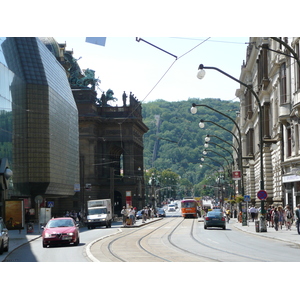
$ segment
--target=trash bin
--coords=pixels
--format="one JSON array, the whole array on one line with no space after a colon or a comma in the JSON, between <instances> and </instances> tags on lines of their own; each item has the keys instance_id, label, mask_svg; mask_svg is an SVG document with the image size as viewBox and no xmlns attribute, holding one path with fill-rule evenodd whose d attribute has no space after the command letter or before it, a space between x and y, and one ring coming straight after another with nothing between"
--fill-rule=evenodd
<instances>
[{"instance_id":1,"label":"trash bin","mask_svg":"<svg viewBox=\"0 0 300 300\"><path fill-rule=\"evenodd\" d=\"M259 222L257 219L255 222L255 226L256 232L259 232L260 227L259 226Z\"/></svg>"},{"instance_id":2,"label":"trash bin","mask_svg":"<svg viewBox=\"0 0 300 300\"><path fill-rule=\"evenodd\" d=\"M34 227L32 223L28 223L27 226L27 233L33 233L34 231Z\"/></svg>"},{"instance_id":3,"label":"trash bin","mask_svg":"<svg viewBox=\"0 0 300 300\"><path fill-rule=\"evenodd\" d=\"M260 224L259 231L262 232L267 232L267 226L266 221L264 216L261 216L260 219Z\"/></svg>"}]
</instances>

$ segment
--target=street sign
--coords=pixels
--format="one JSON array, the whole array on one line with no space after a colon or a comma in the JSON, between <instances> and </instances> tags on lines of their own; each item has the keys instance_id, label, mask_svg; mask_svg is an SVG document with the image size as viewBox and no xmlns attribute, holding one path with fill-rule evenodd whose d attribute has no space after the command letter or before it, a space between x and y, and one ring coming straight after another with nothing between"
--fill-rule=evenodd
<instances>
[{"instance_id":1,"label":"street sign","mask_svg":"<svg viewBox=\"0 0 300 300\"><path fill-rule=\"evenodd\" d=\"M265 190L261 190L257 192L257 195L258 199L263 200L265 200L268 196L267 192Z\"/></svg>"},{"instance_id":2,"label":"street sign","mask_svg":"<svg viewBox=\"0 0 300 300\"><path fill-rule=\"evenodd\" d=\"M241 178L241 171L239 170L235 170L237 171L233 171L232 174L232 179L235 180L240 180Z\"/></svg>"},{"instance_id":3,"label":"street sign","mask_svg":"<svg viewBox=\"0 0 300 300\"><path fill-rule=\"evenodd\" d=\"M47 201L47 207L49 208L53 208L54 206L54 201Z\"/></svg>"},{"instance_id":4,"label":"street sign","mask_svg":"<svg viewBox=\"0 0 300 300\"><path fill-rule=\"evenodd\" d=\"M244 200L245 202L249 202L250 200L250 195L244 195Z\"/></svg>"}]
</instances>

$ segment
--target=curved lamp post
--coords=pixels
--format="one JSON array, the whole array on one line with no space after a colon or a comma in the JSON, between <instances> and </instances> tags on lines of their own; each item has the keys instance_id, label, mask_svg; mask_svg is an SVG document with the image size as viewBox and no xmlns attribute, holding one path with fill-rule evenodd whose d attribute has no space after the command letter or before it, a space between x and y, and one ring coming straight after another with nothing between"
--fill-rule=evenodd
<instances>
[{"instance_id":1,"label":"curved lamp post","mask_svg":"<svg viewBox=\"0 0 300 300\"><path fill-rule=\"evenodd\" d=\"M260 189L264 191L264 187L263 166L263 126L264 120L263 113L260 101L258 96L251 85L249 85L239 80L225 72L215 67L206 67L202 64L200 64L198 68L198 71L197 76L199 79L203 79L205 75L205 70L203 69L210 69L215 70L219 72L233 80L246 87L251 93L255 98L258 106L259 108L259 124L260 122L259 129L259 136L260 144L259 148L260 152ZM236 124L238 130L240 129L239 128ZM241 173L243 173L242 171L241 169Z\"/></svg>"},{"instance_id":2,"label":"curved lamp post","mask_svg":"<svg viewBox=\"0 0 300 300\"><path fill-rule=\"evenodd\" d=\"M243 175L242 156L242 151L241 136L239 136L239 138L232 132L224 127L212 121L202 120L201 118L199 125L200 128L204 128L204 123L207 122L211 123L224 130L228 132L236 139L238 146L239 153L238 156L238 165L240 169L241 179L241 189L240 191L243 196L244 194L244 182ZM197 106L196 103L195 106Z\"/></svg>"}]
</instances>

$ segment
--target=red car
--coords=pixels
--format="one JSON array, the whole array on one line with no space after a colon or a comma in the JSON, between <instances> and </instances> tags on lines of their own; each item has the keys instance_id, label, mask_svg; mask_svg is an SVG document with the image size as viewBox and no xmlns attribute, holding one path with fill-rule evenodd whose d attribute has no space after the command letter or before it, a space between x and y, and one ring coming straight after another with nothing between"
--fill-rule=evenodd
<instances>
[{"instance_id":1,"label":"red car","mask_svg":"<svg viewBox=\"0 0 300 300\"><path fill-rule=\"evenodd\" d=\"M79 227L75 223L74 219L67 217L62 218L54 218L50 220L44 228L42 235L42 244L44 248L51 245L56 244L56 245L61 244L70 244L79 245Z\"/></svg>"}]
</instances>

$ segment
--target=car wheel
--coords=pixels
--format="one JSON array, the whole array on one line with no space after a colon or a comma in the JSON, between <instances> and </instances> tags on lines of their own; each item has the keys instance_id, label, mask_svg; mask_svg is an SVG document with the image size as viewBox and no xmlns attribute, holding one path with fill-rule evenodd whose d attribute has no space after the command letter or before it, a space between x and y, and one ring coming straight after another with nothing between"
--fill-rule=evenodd
<instances>
[{"instance_id":1,"label":"car wheel","mask_svg":"<svg viewBox=\"0 0 300 300\"><path fill-rule=\"evenodd\" d=\"M227 229L226 228L226 226L223 226L223 230Z\"/></svg>"},{"instance_id":2,"label":"car wheel","mask_svg":"<svg viewBox=\"0 0 300 300\"><path fill-rule=\"evenodd\" d=\"M207 229L207 227L208 226L204 225L204 229Z\"/></svg>"},{"instance_id":3,"label":"car wheel","mask_svg":"<svg viewBox=\"0 0 300 300\"><path fill-rule=\"evenodd\" d=\"M4 252L8 252L9 248L9 240L7 241L7 245L4 249Z\"/></svg>"},{"instance_id":4,"label":"car wheel","mask_svg":"<svg viewBox=\"0 0 300 300\"><path fill-rule=\"evenodd\" d=\"M42 244L43 248L46 248L47 246L43 241Z\"/></svg>"},{"instance_id":5,"label":"car wheel","mask_svg":"<svg viewBox=\"0 0 300 300\"><path fill-rule=\"evenodd\" d=\"M79 238L79 236L74 244L76 246L78 246L80 242Z\"/></svg>"},{"instance_id":6,"label":"car wheel","mask_svg":"<svg viewBox=\"0 0 300 300\"><path fill-rule=\"evenodd\" d=\"M1 242L0 251L0 255L3 254L4 249L3 246L3 241Z\"/></svg>"}]
</instances>

